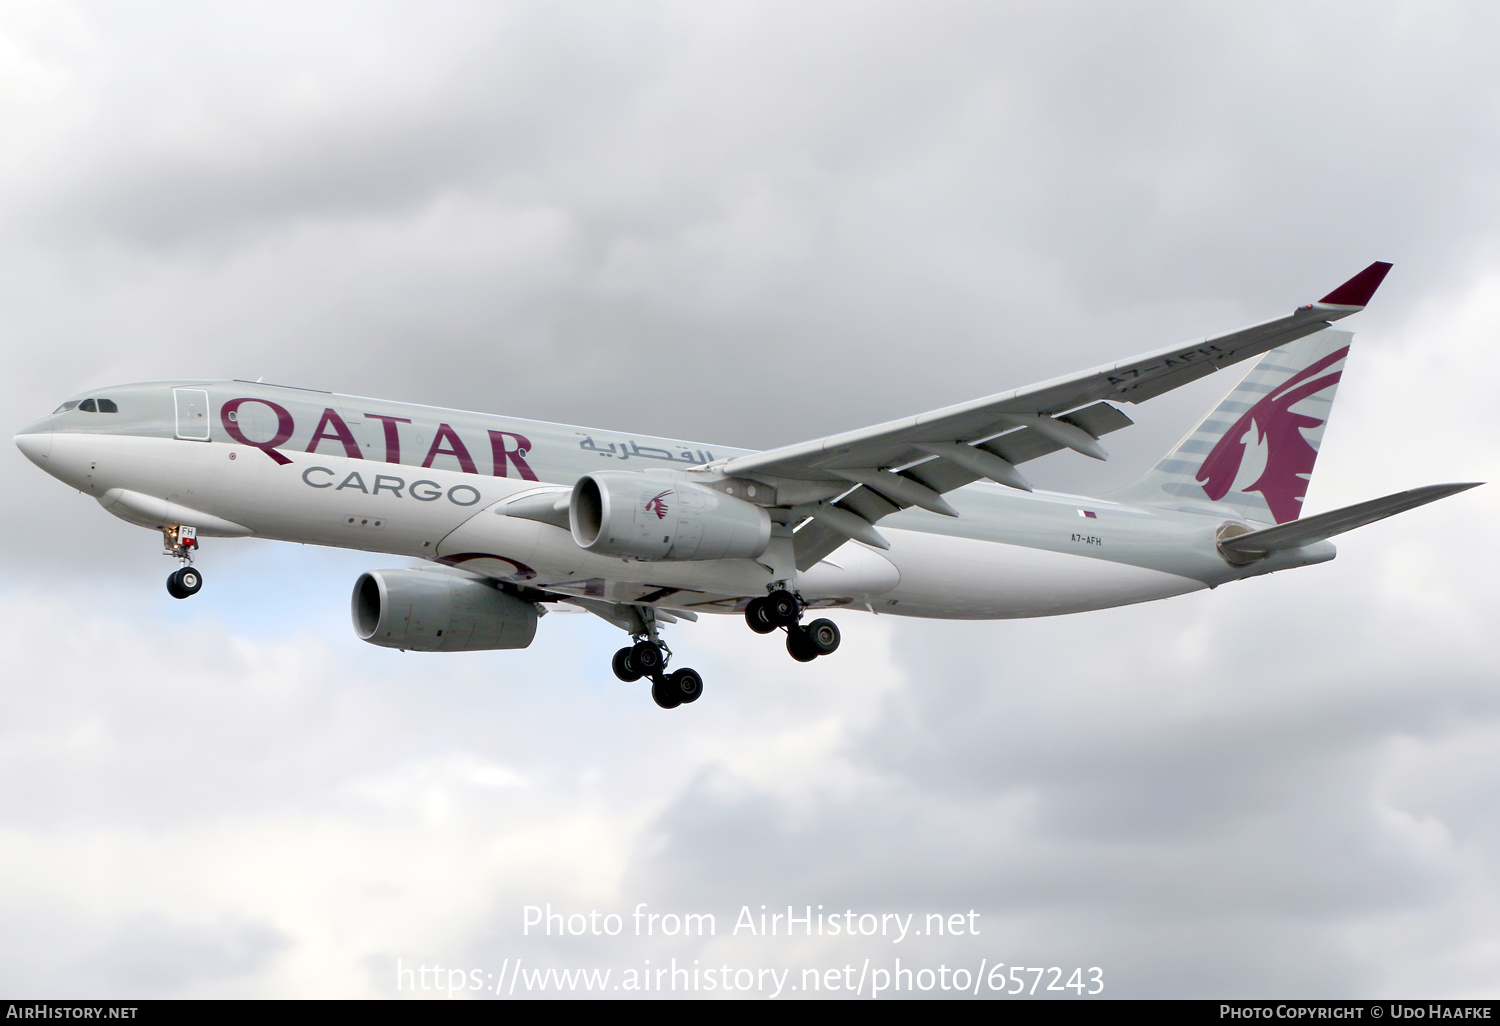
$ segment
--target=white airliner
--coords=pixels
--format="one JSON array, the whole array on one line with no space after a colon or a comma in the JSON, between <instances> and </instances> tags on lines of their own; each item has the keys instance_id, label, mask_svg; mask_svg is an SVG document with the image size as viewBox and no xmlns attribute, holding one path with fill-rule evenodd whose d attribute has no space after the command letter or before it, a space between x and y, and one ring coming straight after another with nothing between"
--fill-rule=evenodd
<instances>
[{"instance_id":1,"label":"white airliner","mask_svg":"<svg viewBox=\"0 0 1500 1026\"><path fill-rule=\"evenodd\" d=\"M691 668L667 672L670 653L657 628L704 612L741 613L756 633L784 630L790 656L804 662L835 651L840 632L828 618L803 623L804 611L843 608L917 617L979 619L1045 616L1154 600L1334 558L1331 536L1474 486L1467 483L1429 486L1302 519L1301 506L1352 336L1328 325L1365 307L1391 265L1378 261L1320 300L1263 323L1043 383L840 435L759 453L707 445L239 381L172 381L92 389L17 434L16 445L38 466L129 522L162 532L167 552L183 563L166 584L178 599L197 593L204 579L191 563L201 537L257 537L381 552L428 561L427 566L366 572L353 586L352 615L358 637L381 646L427 652L525 648L550 603L579 605L627 631L634 643L615 654L613 671L626 681L650 678L655 702L668 709L699 698L703 681ZM1252 357L1261 357L1215 409L1138 482L1103 498L1034 491L1017 466L1063 448L1103 460L1099 437L1133 423L1113 402L1138 403Z\"/></svg>"}]
</instances>

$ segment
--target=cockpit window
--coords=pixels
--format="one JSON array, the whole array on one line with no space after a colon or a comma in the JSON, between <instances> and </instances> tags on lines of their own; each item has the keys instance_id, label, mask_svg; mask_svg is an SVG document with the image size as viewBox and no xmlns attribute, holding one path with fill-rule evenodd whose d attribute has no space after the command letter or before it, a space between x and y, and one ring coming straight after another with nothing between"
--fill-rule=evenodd
<instances>
[{"instance_id":1,"label":"cockpit window","mask_svg":"<svg viewBox=\"0 0 1500 1026\"><path fill-rule=\"evenodd\" d=\"M53 411L53 415L77 409L82 412L119 413L117 403L111 399L91 397L82 401L67 401Z\"/></svg>"}]
</instances>

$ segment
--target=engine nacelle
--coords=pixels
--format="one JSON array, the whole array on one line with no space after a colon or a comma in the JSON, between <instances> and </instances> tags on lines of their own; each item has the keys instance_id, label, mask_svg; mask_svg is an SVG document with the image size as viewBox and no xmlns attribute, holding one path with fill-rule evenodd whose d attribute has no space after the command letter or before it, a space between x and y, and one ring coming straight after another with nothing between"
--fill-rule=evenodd
<instances>
[{"instance_id":1,"label":"engine nacelle","mask_svg":"<svg viewBox=\"0 0 1500 1026\"><path fill-rule=\"evenodd\" d=\"M362 574L354 586L351 612L356 633L362 640L385 647L426 652L470 651L527 648L534 638L538 616L536 606L474 579L436 571L397 569L372 571Z\"/></svg>"},{"instance_id":2,"label":"engine nacelle","mask_svg":"<svg viewBox=\"0 0 1500 1026\"><path fill-rule=\"evenodd\" d=\"M605 471L585 475L576 482L570 500L570 522L573 539L583 549L600 555L630 557L646 560L702 560L759 557L767 548L770 537L770 518L763 508L697 484L661 476L622 471Z\"/></svg>"}]
</instances>

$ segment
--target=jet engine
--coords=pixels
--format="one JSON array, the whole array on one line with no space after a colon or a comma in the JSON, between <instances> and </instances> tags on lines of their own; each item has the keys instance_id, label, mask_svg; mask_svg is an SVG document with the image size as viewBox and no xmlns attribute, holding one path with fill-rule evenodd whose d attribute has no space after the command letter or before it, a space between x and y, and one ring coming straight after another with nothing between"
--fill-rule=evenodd
<instances>
[{"instance_id":1,"label":"jet engine","mask_svg":"<svg viewBox=\"0 0 1500 1026\"><path fill-rule=\"evenodd\" d=\"M399 569L370 571L361 575L354 586L351 612L356 633L362 640L385 647L426 652L468 651L527 648L534 638L538 616L535 605L508 594L484 581L434 570Z\"/></svg>"},{"instance_id":2,"label":"jet engine","mask_svg":"<svg viewBox=\"0 0 1500 1026\"><path fill-rule=\"evenodd\" d=\"M768 547L771 521L763 508L694 483L657 475L606 471L584 475L574 486L569 507L571 530L574 540L582 549L605 556L634 557L645 560L700 560L759 557Z\"/></svg>"}]
</instances>

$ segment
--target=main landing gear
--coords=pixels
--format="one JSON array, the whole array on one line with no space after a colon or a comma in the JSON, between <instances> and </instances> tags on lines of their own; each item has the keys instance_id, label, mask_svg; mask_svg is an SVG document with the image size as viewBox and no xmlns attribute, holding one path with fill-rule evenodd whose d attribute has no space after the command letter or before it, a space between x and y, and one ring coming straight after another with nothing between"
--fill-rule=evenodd
<instances>
[{"instance_id":1,"label":"main landing gear","mask_svg":"<svg viewBox=\"0 0 1500 1026\"><path fill-rule=\"evenodd\" d=\"M806 625L801 624L802 604L794 593L779 587L765 596L752 599L747 605L744 613L748 626L758 634L767 634L783 627L787 633L787 649L790 655L799 662L809 662L820 656L832 654L838 648L841 638L839 630L834 622L825 618L819 618Z\"/></svg>"},{"instance_id":2,"label":"main landing gear","mask_svg":"<svg viewBox=\"0 0 1500 1026\"><path fill-rule=\"evenodd\" d=\"M633 645L621 649L613 656L612 667L615 674L622 681L633 682L645 677L650 678L652 699L662 708L670 709L696 701L702 695L703 685L701 676L694 670L686 667L667 674L666 666L670 658L670 650L656 637L653 622L650 633L639 638Z\"/></svg>"},{"instance_id":3,"label":"main landing gear","mask_svg":"<svg viewBox=\"0 0 1500 1026\"><path fill-rule=\"evenodd\" d=\"M192 552L199 547L195 528L186 526L162 528L166 554L180 560L184 566L168 576L166 584L167 591L173 598L184 599L196 594L202 588L203 578L200 572L192 566Z\"/></svg>"}]
</instances>

